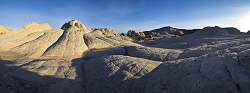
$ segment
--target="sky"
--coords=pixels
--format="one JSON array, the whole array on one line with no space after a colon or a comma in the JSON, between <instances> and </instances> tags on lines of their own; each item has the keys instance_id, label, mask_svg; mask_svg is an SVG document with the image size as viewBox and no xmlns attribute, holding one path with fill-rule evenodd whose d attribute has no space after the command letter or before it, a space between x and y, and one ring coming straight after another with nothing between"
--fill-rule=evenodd
<instances>
[{"instance_id":1,"label":"sky","mask_svg":"<svg viewBox=\"0 0 250 93\"><path fill-rule=\"evenodd\" d=\"M56 28L60 28L64 23L72 19L76 19L80 21L89 27L94 28L111 28L117 31L122 32L126 32L130 30L142 31L154 29L166 26L171 26L179 28L191 29L196 28L202 28L208 26L235 27L239 29L244 32L250 30L250 0L0 0L0 25L4 25L8 26L12 28L20 28L23 26L32 22L49 23L52 27Z\"/></svg>"}]
</instances>

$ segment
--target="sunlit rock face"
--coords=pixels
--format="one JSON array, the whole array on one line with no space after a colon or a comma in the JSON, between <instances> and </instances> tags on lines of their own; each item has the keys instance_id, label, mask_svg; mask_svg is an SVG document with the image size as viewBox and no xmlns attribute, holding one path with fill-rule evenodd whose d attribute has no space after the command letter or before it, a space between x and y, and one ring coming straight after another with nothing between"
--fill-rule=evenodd
<instances>
[{"instance_id":1,"label":"sunlit rock face","mask_svg":"<svg viewBox=\"0 0 250 93\"><path fill-rule=\"evenodd\" d=\"M55 29L51 28L48 24L44 23L45 24L34 23L27 25L23 28L13 31L11 31L2 36L0 36L1 41L0 42L0 49L1 55L9 56L11 56L11 58L30 58L49 57L53 57L70 59L82 57L82 55L89 51L94 49L94 50L98 49L109 48L123 45L124 44L131 44L133 43L124 39L126 38L119 35L119 34L111 30L107 29L96 29L92 30L87 27L79 21L77 20L70 20L70 21L66 23L61 27L63 29ZM15 53L15 55L9 55L11 53ZM0 30L5 32L6 28L2 30ZM8 55L7 54L4 53L8 53Z\"/></svg>"},{"instance_id":2,"label":"sunlit rock face","mask_svg":"<svg viewBox=\"0 0 250 93\"><path fill-rule=\"evenodd\" d=\"M0 36L1 41L0 42L0 49L1 55L9 56L16 58L16 57L19 58L24 57L26 58L33 57L31 58L36 57L34 58L40 57L43 53L49 46L55 42L62 33L62 31L60 30L49 28L51 27L47 24L46 23L42 24L37 23L33 23L28 25L27 25L22 28L16 30L10 31L6 34L2 36Z\"/></svg>"},{"instance_id":3,"label":"sunlit rock face","mask_svg":"<svg viewBox=\"0 0 250 93\"><path fill-rule=\"evenodd\" d=\"M63 33L55 43L46 50L43 56L57 57L68 58L74 58L81 57L84 52L88 50L88 48L83 38L83 35L90 31L82 24L78 21L76 20L72 20L66 23L61 27L64 31Z\"/></svg>"},{"instance_id":4,"label":"sunlit rock face","mask_svg":"<svg viewBox=\"0 0 250 93\"><path fill-rule=\"evenodd\" d=\"M117 33L107 29L100 30L98 29L92 30L88 28L83 24L76 20L71 20L63 25L61 29L53 29L48 26L36 23L33 23L22 28L5 34L4 36L0 36L0 62L2 67L0 69L0 74L6 73L5 76L0 78L1 89L6 93L60 93L84 93L85 90L81 83L84 81L84 74L82 74L82 64L86 61L81 59L85 56L84 53L92 53L93 51L97 51L101 49L105 49L127 45L136 44L127 40L122 37ZM120 51L116 51L119 53Z\"/></svg>"},{"instance_id":5,"label":"sunlit rock face","mask_svg":"<svg viewBox=\"0 0 250 93\"><path fill-rule=\"evenodd\" d=\"M72 20L64 24L61 28L62 29L67 31L67 29L72 29L77 31L81 31L85 33L90 32L90 29L88 28L83 24L79 21L77 20Z\"/></svg>"}]
</instances>

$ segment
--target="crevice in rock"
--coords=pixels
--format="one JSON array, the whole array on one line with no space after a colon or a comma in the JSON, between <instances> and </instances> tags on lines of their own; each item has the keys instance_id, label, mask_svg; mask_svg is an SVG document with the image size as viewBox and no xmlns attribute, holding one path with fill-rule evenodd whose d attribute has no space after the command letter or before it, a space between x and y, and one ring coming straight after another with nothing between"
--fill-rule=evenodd
<instances>
[{"instance_id":1,"label":"crevice in rock","mask_svg":"<svg viewBox=\"0 0 250 93\"><path fill-rule=\"evenodd\" d=\"M224 64L224 68L225 66L224 70L225 68L226 72L234 84L236 89L239 93L242 93L240 85L237 83L238 82L234 80L232 73L226 64Z\"/></svg>"}]
</instances>

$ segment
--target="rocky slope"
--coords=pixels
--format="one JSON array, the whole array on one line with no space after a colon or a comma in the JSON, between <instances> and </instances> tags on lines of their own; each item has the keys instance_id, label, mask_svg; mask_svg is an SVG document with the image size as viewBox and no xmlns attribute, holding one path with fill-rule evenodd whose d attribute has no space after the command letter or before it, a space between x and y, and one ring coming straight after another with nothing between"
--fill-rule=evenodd
<instances>
[{"instance_id":1,"label":"rocky slope","mask_svg":"<svg viewBox=\"0 0 250 93\"><path fill-rule=\"evenodd\" d=\"M130 39L115 32L109 29L90 29L76 20L71 20L63 25L61 29L43 29L39 28L41 24L35 24L39 30L24 28L17 31L12 31L0 36L0 72L2 76L0 79L0 89L5 93L246 93L250 92L249 88L250 84L250 66L248 62L250 57L249 53L250 43L250 36L243 34L234 28L230 28L208 27L180 37L141 42L141 44L133 43ZM29 28L33 28L32 24Z\"/></svg>"}]
</instances>

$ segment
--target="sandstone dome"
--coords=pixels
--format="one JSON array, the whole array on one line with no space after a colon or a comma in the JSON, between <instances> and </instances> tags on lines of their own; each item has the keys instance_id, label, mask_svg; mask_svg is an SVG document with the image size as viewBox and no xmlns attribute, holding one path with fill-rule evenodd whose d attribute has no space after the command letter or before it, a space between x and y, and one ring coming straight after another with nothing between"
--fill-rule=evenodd
<instances>
[{"instance_id":1,"label":"sandstone dome","mask_svg":"<svg viewBox=\"0 0 250 93\"><path fill-rule=\"evenodd\" d=\"M76 20L72 20L66 23L61 27L64 31L63 33L56 42L47 49L43 55L44 56L52 56L57 57L70 58L81 57L84 52L88 50L88 48L83 38L83 35L89 32L90 32L89 29L78 21Z\"/></svg>"},{"instance_id":2,"label":"sandstone dome","mask_svg":"<svg viewBox=\"0 0 250 93\"><path fill-rule=\"evenodd\" d=\"M45 23L41 24L33 22L32 24L27 25L23 28L8 34L2 37L0 37L1 41L0 42L0 51L2 55L9 56L4 53L8 52L15 53L15 57L13 58L30 58L49 57L53 57L70 59L77 58L81 57L89 51L94 49L95 50L117 46L120 46L124 44L132 44L132 42L126 40L117 33L111 30L107 29L95 29L93 30L89 28L77 20L71 20L62 25L61 29L55 29L51 28L48 24Z\"/></svg>"},{"instance_id":3,"label":"sandstone dome","mask_svg":"<svg viewBox=\"0 0 250 93\"><path fill-rule=\"evenodd\" d=\"M250 43L249 35L242 35L237 29L229 28L208 28L203 31L198 30L183 36L171 38L166 38L141 42L133 41L122 35L110 29L102 28L90 28L86 26L79 21L75 20L71 20L63 25L60 29L43 29L43 26L34 24L30 26L17 31L12 31L0 36L0 75L0 88L2 92L7 93L195 93L249 93L250 78L250 66L249 62L250 56Z\"/></svg>"}]
</instances>

